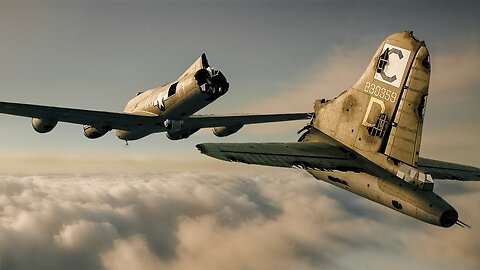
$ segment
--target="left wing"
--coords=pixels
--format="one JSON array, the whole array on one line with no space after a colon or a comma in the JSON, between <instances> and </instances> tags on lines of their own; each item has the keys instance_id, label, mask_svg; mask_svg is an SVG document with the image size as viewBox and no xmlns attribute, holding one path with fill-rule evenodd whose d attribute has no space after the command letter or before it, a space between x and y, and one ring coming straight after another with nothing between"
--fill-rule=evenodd
<instances>
[{"instance_id":1,"label":"left wing","mask_svg":"<svg viewBox=\"0 0 480 270\"><path fill-rule=\"evenodd\" d=\"M165 117L152 114L148 115L121 113L78 109L48 106L5 102L0 102L0 113L35 118L78 124L89 125L96 127L101 127L120 130L133 131L141 129L156 132L166 131L164 125ZM241 114L219 115L194 115L187 118L183 121L182 127L188 129L198 129L212 127L219 127L224 126L229 127L242 126L248 124L288 121L307 119L311 118L312 113L288 113L286 114Z\"/></svg>"},{"instance_id":2,"label":"left wing","mask_svg":"<svg viewBox=\"0 0 480 270\"><path fill-rule=\"evenodd\" d=\"M158 122L158 117L120 113L109 112L78 109L58 107L38 105L4 102L0 102L0 113L34 118L55 120L56 121L69 123L90 125L98 127L108 127L112 129L131 130L140 125L144 126L155 126L155 123L160 122L163 126L163 121Z\"/></svg>"},{"instance_id":3,"label":"left wing","mask_svg":"<svg viewBox=\"0 0 480 270\"><path fill-rule=\"evenodd\" d=\"M364 171L363 167L359 164L349 155L347 150L332 144L325 142L292 142L290 143L204 143L197 146L201 153L220 160L278 167L294 167L307 169L332 170L361 172Z\"/></svg>"}]
</instances>

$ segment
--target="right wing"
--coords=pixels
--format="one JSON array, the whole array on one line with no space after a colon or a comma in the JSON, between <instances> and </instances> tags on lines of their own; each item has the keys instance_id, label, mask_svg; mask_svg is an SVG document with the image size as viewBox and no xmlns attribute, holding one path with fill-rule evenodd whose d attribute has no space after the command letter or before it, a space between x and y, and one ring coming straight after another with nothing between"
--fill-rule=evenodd
<instances>
[{"instance_id":1,"label":"right wing","mask_svg":"<svg viewBox=\"0 0 480 270\"><path fill-rule=\"evenodd\" d=\"M438 180L450 180L473 181L480 181L480 169L475 167L447 162L424 158L420 157L418 163L418 167L425 171L426 173L431 175L433 179Z\"/></svg>"},{"instance_id":2,"label":"right wing","mask_svg":"<svg viewBox=\"0 0 480 270\"><path fill-rule=\"evenodd\" d=\"M306 120L312 118L312 113L283 113L281 114L227 114L223 115L219 114L201 115L193 115L187 118L183 122L183 127L193 129L207 128L211 127L232 126L241 126L249 124L253 124L266 123L299 120Z\"/></svg>"},{"instance_id":3,"label":"right wing","mask_svg":"<svg viewBox=\"0 0 480 270\"><path fill-rule=\"evenodd\" d=\"M327 143L317 142L292 142L290 143L210 143L198 144L197 147L201 153L220 160L250 164L255 164L278 167L294 167L308 169L328 170L351 171L359 172L364 171L362 167L353 160L343 148L337 147Z\"/></svg>"}]
</instances>

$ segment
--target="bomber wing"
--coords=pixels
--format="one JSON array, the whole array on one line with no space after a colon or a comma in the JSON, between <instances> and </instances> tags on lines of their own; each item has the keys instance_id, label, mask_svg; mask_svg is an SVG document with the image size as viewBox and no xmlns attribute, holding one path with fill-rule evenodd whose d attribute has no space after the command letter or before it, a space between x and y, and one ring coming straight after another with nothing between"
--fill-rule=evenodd
<instances>
[{"instance_id":1,"label":"bomber wing","mask_svg":"<svg viewBox=\"0 0 480 270\"><path fill-rule=\"evenodd\" d=\"M353 158L349 156L347 151L341 148L332 145L328 143L318 142L293 142L289 143L210 143L198 144L197 147L201 153L220 160L279 167L297 167L307 169L329 170L350 171L360 172L364 170Z\"/></svg>"},{"instance_id":2,"label":"bomber wing","mask_svg":"<svg viewBox=\"0 0 480 270\"><path fill-rule=\"evenodd\" d=\"M4 102L0 102L0 113L34 118L54 120L54 121L88 125L99 127L107 127L111 129L126 130L145 129L153 132L166 131L163 127L165 118L160 116L122 113L89 110L58 107L39 105L27 104ZM240 114L218 115L193 115L183 121L183 128L196 129L225 126L231 127L236 126L240 127L247 124L251 124L299 120L311 118L312 113L286 113L284 114Z\"/></svg>"},{"instance_id":3,"label":"bomber wing","mask_svg":"<svg viewBox=\"0 0 480 270\"><path fill-rule=\"evenodd\" d=\"M100 127L109 127L113 129L131 130L140 124L144 127L148 125L154 126L156 121L156 117L110 112L78 109L58 107L38 105L4 102L0 102L0 113L35 118L56 120L56 121L69 123L90 125Z\"/></svg>"},{"instance_id":4,"label":"bomber wing","mask_svg":"<svg viewBox=\"0 0 480 270\"><path fill-rule=\"evenodd\" d=\"M275 122L289 121L307 119L311 118L312 113L287 113L283 114L227 114L223 115L219 114L203 115L193 115L183 121L183 126L187 128L204 128L226 126L240 126L248 124L253 124Z\"/></svg>"},{"instance_id":5,"label":"bomber wing","mask_svg":"<svg viewBox=\"0 0 480 270\"><path fill-rule=\"evenodd\" d=\"M480 169L475 167L447 162L424 158L419 158L418 167L425 171L426 173L431 175L435 180L450 180L473 181L480 181Z\"/></svg>"}]
</instances>

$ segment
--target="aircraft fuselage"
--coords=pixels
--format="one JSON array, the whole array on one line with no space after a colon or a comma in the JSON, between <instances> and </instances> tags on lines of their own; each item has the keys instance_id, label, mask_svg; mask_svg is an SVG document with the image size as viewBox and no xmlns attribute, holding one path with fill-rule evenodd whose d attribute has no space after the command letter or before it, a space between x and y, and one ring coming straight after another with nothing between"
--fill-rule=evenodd
<instances>
[{"instance_id":1,"label":"aircraft fuselage","mask_svg":"<svg viewBox=\"0 0 480 270\"><path fill-rule=\"evenodd\" d=\"M314 127L310 127L309 131L300 139L304 142L319 142L336 146L349 153L355 161L362 169L357 171L354 169L349 171L331 170L323 170L306 166L301 167L317 179L321 180L385 206L412 217L428 223L444 227L450 227L458 220L458 212L447 202L433 192L433 186L426 186L425 182L419 181L414 178L419 175L419 171L412 168L404 175L398 173L405 170L404 164L401 168L385 156L380 154L374 155L357 149L355 150L322 132Z\"/></svg>"},{"instance_id":2,"label":"aircraft fuselage","mask_svg":"<svg viewBox=\"0 0 480 270\"><path fill-rule=\"evenodd\" d=\"M384 179L365 173L346 172L334 171L306 170L315 178L326 182L383 205L397 211L417 219L428 223L445 227L450 227L458 220L458 212L448 203L432 191L426 191L412 185L394 177L388 179Z\"/></svg>"},{"instance_id":3,"label":"aircraft fuselage","mask_svg":"<svg viewBox=\"0 0 480 270\"><path fill-rule=\"evenodd\" d=\"M418 40L411 31L402 31L388 36L379 46L363 74L352 87L331 100L321 99L314 101L314 116L308 125L301 129L299 133L303 132L297 142L281 143L210 143L196 145L201 153L226 161L281 167L290 167L304 169L316 178L366 198L416 219L432 224L448 228L456 224L463 226L468 226L458 219L458 213L453 207L433 191L434 184L433 179L475 180L480 180L480 170L474 167L420 158L420 147L431 72L430 57L425 42Z\"/></svg>"},{"instance_id":4,"label":"aircraft fuselage","mask_svg":"<svg viewBox=\"0 0 480 270\"><path fill-rule=\"evenodd\" d=\"M315 102L315 117L312 122L314 128L326 136L313 132L311 138L305 138L310 141L316 137L329 137L357 156L356 160L365 168L365 172L309 171L315 178L322 180L420 220L445 227L450 227L458 220L458 214L452 206L433 192L433 183L427 179L427 175L416 168L418 159L423 121L430 76L429 54L425 44L419 41L410 32L402 32L387 40L379 47L375 56L362 76L353 87L332 100L319 100Z\"/></svg>"},{"instance_id":5,"label":"aircraft fuselage","mask_svg":"<svg viewBox=\"0 0 480 270\"><path fill-rule=\"evenodd\" d=\"M183 138L196 131L186 130L182 130L182 121L214 101L228 91L228 82L221 72L210 67L204 55L202 55L178 80L163 86L140 92L128 102L124 110L125 113L157 117L160 118L158 122L164 124L158 125L157 129L139 127L135 131L117 130L116 133L117 137L125 141L139 139L153 133L167 131L167 136L172 139Z\"/></svg>"}]
</instances>

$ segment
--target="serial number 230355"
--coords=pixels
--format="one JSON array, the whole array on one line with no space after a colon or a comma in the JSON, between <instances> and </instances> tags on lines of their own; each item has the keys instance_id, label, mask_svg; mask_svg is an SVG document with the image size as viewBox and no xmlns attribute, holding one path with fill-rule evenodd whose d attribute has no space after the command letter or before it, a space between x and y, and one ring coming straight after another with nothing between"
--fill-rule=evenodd
<instances>
[{"instance_id":1,"label":"serial number 230355","mask_svg":"<svg viewBox=\"0 0 480 270\"><path fill-rule=\"evenodd\" d=\"M375 83L366 82L364 90L364 92L366 92L377 97L384 99L393 103L396 99L397 97L397 93L379 86L374 84Z\"/></svg>"}]
</instances>

